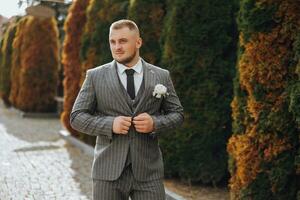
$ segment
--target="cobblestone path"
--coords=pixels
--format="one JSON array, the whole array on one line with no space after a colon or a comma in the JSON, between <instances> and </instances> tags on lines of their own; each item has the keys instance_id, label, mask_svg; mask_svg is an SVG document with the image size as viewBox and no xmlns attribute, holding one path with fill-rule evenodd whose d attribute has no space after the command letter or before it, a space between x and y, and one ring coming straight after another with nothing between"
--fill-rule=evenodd
<instances>
[{"instance_id":1,"label":"cobblestone path","mask_svg":"<svg viewBox=\"0 0 300 200\"><path fill-rule=\"evenodd\" d=\"M91 199L92 185L90 173L92 162L92 157L88 156L67 142L58 135L58 131L62 129L59 119L44 119L22 118L19 112L13 109L5 108L0 101L0 199L3 200L50 200L54 199L59 200L84 200Z\"/></svg>"}]
</instances>

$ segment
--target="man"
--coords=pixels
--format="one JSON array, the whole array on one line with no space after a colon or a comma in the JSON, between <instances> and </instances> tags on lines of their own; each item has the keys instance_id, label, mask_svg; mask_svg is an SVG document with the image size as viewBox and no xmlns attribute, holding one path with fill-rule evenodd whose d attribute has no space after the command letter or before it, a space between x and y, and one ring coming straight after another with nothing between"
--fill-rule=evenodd
<instances>
[{"instance_id":1,"label":"man","mask_svg":"<svg viewBox=\"0 0 300 200\"><path fill-rule=\"evenodd\" d=\"M163 184L163 162L161 153L158 143L158 136L168 129L172 129L183 122L183 109L175 91L168 71L152 65L140 58L139 51L142 44L138 28L134 22L129 20L120 20L113 23L110 28L109 41L113 62L88 70L84 82L73 107L70 118L71 127L79 131L91 135L97 136L92 169L93 187L93 200L125 200L130 196L132 200L161 200L166 198Z\"/></svg>"}]
</instances>

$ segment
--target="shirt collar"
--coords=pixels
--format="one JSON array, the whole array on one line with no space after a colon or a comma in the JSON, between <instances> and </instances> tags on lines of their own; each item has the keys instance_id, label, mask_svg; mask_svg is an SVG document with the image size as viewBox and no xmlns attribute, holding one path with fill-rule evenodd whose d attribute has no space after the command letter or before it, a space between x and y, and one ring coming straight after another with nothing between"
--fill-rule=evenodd
<instances>
[{"instance_id":1,"label":"shirt collar","mask_svg":"<svg viewBox=\"0 0 300 200\"><path fill-rule=\"evenodd\" d=\"M117 67L120 74L123 74L124 73L126 69L133 69L136 71L134 72L141 73L142 71L142 65L141 58L139 58L138 62L133 66L132 67L128 67L118 62L115 63L117 63Z\"/></svg>"}]
</instances>

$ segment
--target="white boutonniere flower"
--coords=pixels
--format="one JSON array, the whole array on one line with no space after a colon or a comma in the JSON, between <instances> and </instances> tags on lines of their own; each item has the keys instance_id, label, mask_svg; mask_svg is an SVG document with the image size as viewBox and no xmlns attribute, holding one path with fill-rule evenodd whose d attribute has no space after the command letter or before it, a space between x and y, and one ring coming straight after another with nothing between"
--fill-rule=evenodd
<instances>
[{"instance_id":1,"label":"white boutonniere flower","mask_svg":"<svg viewBox=\"0 0 300 200\"><path fill-rule=\"evenodd\" d=\"M167 93L167 89L164 85L160 84L157 84L154 89L153 94L154 97L159 98L164 97L170 94Z\"/></svg>"}]
</instances>

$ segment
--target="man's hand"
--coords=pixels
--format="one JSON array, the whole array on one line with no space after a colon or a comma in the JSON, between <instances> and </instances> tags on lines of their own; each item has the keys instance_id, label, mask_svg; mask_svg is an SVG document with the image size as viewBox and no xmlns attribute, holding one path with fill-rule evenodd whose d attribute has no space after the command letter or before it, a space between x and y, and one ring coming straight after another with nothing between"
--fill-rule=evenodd
<instances>
[{"instance_id":1,"label":"man's hand","mask_svg":"<svg viewBox=\"0 0 300 200\"><path fill-rule=\"evenodd\" d=\"M113 124L113 132L117 134L127 134L132 121L131 117L119 116L115 118Z\"/></svg>"},{"instance_id":2,"label":"man's hand","mask_svg":"<svg viewBox=\"0 0 300 200\"><path fill-rule=\"evenodd\" d=\"M142 113L133 118L133 123L136 130L137 131L141 133L151 133L153 131L154 127L154 123L152 117L147 113Z\"/></svg>"}]
</instances>

